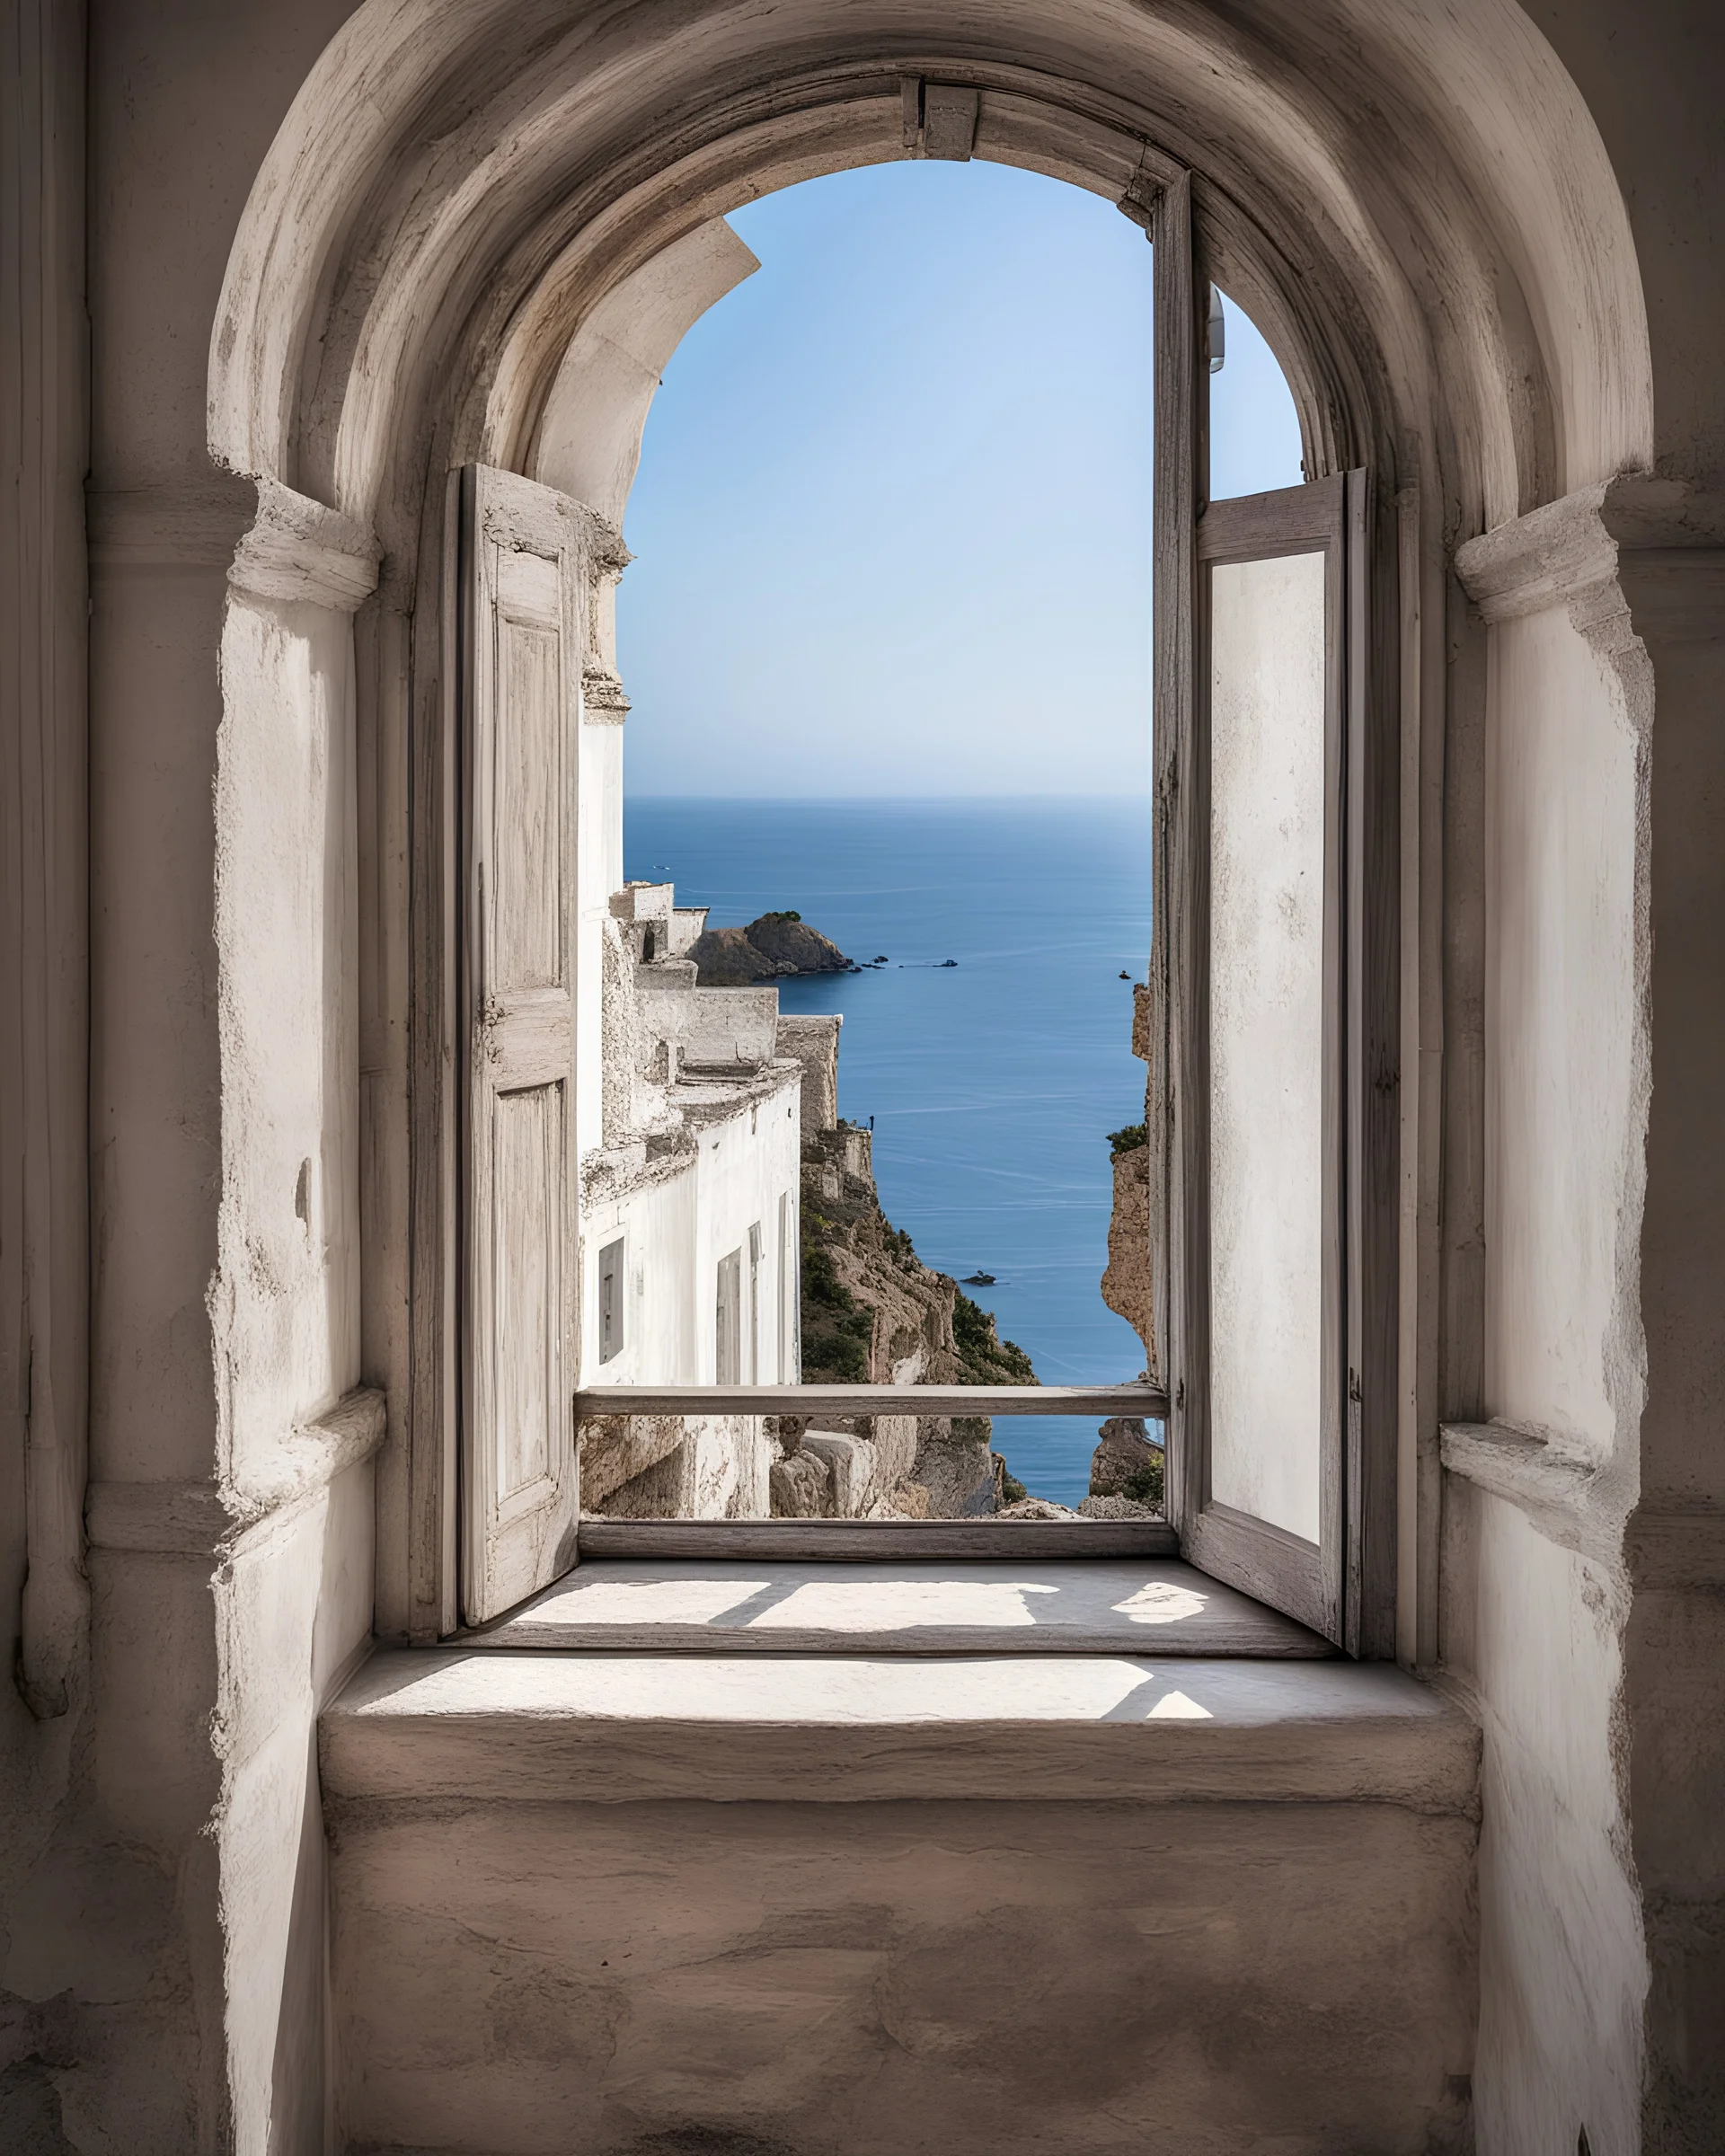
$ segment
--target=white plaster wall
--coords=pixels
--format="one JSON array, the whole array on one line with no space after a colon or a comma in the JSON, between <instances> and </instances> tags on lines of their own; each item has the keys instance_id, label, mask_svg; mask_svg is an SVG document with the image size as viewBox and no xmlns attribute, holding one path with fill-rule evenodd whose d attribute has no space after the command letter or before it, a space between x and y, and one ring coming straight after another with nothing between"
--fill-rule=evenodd
<instances>
[{"instance_id":1,"label":"white plaster wall","mask_svg":"<svg viewBox=\"0 0 1725 2156\"><path fill-rule=\"evenodd\" d=\"M696 1180L694 1161L679 1171L615 1198L597 1201L584 1208L582 1240L583 1277L582 1383L696 1383L694 1250L695 1238ZM624 1237L627 1297L623 1350L609 1362L599 1363L598 1254L620 1233Z\"/></svg>"},{"instance_id":2,"label":"white plaster wall","mask_svg":"<svg viewBox=\"0 0 1725 2156\"><path fill-rule=\"evenodd\" d=\"M1572 2156L1582 2130L1595 2156L1630 2156L1641 2148L1648 1963L1628 1814L1623 1641L1632 1600L1621 1549L1622 1521L1635 1495L1646 1367L1639 1278L1648 1101L1645 758L1617 673L1557 605L1490 627L1486 782L1486 1079L1484 1404L1488 1417L1538 1433L1573 1470L1577 1493L1570 1514L1539 1518L1452 1475L1446 1482L1440 1622L1444 1659L1467 1687L1484 1724L1481 2034L1474 2084L1481 2156Z\"/></svg>"},{"instance_id":3,"label":"white plaster wall","mask_svg":"<svg viewBox=\"0 0 1725 2156\"><path fill-rule=\"evenodd\" d=\"M1620 1427L1632 1435L1641 1406L1645 1363L1634 1267L1643 1190L1647 1085L1637 883L1638 748L1619 683L1561 609L1552 608L1493 627L1489 681L1486 1388L1491 1414L1552 1434L1596 1463L1609 1455Z\"/></svg>"},{"instance_id":4,"label":"white plaster wall","mask_svg":"<svg viewBox=\"0 0 1725 2156\"><path fill-rule=\"evenodd\" d=\"M1629 1599L1617 1568L1588 1560L1546 1540L1515 1506L1451 1479L1446 1509L1446 1646L1451 1665L1469 1672L1484 1727L1479 1878L1482 1925L1479 2049L1473 2080L1481 2156L1573 2156L1583 2127L1594 2156L1630 2156L1638 2149L1647 1968L1623 1790L1622 1630Z\"/></svg>"},{"instance_id":5,"label":"white plaster wall","mask_svg":"<svg viewBox=\"0 0 1725 2156\"><path fill-rule=\"evenodd\" d=\"M777 1352L778 1241L777 1224L779 1195L788 1192L795 1204L801 1177L800 1072L792 1067L771 1095L700 1134L698 1161L698 1211L694 1245L697 1382L714 1383L716 1369L716 1274L721 1259L741 1248L744 1297L744 1374L747 1381L748 1359L748 1228L759 1223L764 1250L758 1274L761 1382L771 1382Z\"/></svg>"},{"instance_id":6,"label":"white plaster wall","mask_svg":"<svg viewBox=\"0 0 1725 2156\"><path fill-rule=\"evenodd\" d=\"M270 1478L270 1454L294 1426L349 1392L359 1380L359 1291L357 864L352 623L349 615L309 605L278 605L236 594L226 613L221 658L225 714L218 741L217 908L224 1088L234 1112L224 1115L219 1277L210 1294L218 1356L224 1360L226 1470L241 1488Z\"/></svg>"},{"instance_id":7,"label":"white plaster wall","mask_svg":"<svg viewBox=\"0 0 1725 2156\"><path fill-rule=\"evenodd\" d=\"M225 1111L218 1268L208 1294L217 1361L222 1478L243 1510L290 1480L294 1430L356 1386L360 1376L357 865L352 622L348 614L306 604L278 604L235 593L226 611L221 650L224 715L218 743L216 918ZM213 1580L218 1645L216 1751L222 1772L217 1814L229 2099L237 2149L318 2149L323 2139L323 1825L314 1763L315 1716L371 1632L375 1531L372 1463L364 1461L247 1533Z\"/></svg>"},{"instance_id":8,"label":"white plaster wall","mask_svg":"<svg viewBox=\"0 0 1725 2156\"><path fill-rule=\"evenodd\" d=\"M224 1775L218 1818L229 2085L234 2146L240 2152L322 2152L325 2143L325 1848L315 1739L317 1716L354 1666L372 1630L373 1467L364 1461L347 1470L305 1504L250 1534L215 1579L222 1703L216 1735Z\"/></svg>"},{"instance_id":9,"label":"white plaster wall","mask_svg":"<svg viewBox=\"0 0 1725 2156\"><path fill-rule=\"evenodd\" d=\"M694 320L760 265L723 219L712 219L653 257L594 308L568 346L541 419L533 476L588 503L620 530L639 460L642 431L665 366Z\"/></svg>"}]
</instances>

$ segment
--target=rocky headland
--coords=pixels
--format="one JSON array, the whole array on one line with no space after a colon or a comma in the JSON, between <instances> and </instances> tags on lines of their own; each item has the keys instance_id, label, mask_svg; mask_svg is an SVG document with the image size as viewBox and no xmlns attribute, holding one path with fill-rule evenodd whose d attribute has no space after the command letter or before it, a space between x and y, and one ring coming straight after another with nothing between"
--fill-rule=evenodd
<instances>
[{"instance_id":1,"label":"rocky headland","mask_svg":"<svg viewBox=\"0 0 1725 2156\"><path fill-rule=\"evenodd\" d=\"M746 926L705 930L686 954L697 967L697 985L703 988L744 986L789 976L858 970L833 941L803 922L796 911L768 912Z\"/></svg>"}]
</instances>

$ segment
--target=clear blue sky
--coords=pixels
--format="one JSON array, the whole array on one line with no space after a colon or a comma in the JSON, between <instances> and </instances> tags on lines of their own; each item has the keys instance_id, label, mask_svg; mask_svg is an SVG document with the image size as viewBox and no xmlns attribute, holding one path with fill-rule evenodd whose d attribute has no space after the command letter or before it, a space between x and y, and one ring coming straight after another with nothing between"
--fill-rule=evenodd
<instances>
[{"instance_id":1,"label":"clear blue sky","mask_svg":"<svg viewBox=\"0 0 1725 2156\"><path fill-rule=\"evenodd\" d=\"M1107 202L1061 183L992 164L917 162L876 167L809 182L736 210L729 219L763 266L695 325L670 362L650 417L625 534L637 557L619 592L620 667L634 708L626 730L627 785L632 793L791 797L1139 792L1148 787L1151 257L1144 234ZM1300 446L1292 403L1277 364L1243 315L1230 308L1227 363L1212 385L1216 494L1298 483Z\"/></svg>"}]
</instances>

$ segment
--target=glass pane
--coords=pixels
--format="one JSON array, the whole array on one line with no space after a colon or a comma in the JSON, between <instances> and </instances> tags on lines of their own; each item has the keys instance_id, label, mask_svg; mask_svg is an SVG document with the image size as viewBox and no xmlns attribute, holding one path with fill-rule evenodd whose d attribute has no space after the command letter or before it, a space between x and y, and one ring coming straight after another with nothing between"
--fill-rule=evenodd
<instances>
[{"instance_id":1,"label":"glass pane","mask_svg":"<svg viewBox=\"0 0 1725 2156\"><path fill-rule=\"evenodd\" d=\"M1319 1540L1322 1349L1325 557L1319 552L1213 568L1211 596L1211 1498L1314 1542Z\"/></svg>"}]
</instances>

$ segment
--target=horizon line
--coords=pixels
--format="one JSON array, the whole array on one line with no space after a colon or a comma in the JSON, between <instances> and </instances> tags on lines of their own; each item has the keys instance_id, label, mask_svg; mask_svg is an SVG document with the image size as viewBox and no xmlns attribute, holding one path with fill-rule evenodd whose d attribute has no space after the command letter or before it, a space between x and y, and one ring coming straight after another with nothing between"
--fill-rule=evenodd
<instances>
[{"instance_id":1,"label":"horizon line","mask_svg":"<svg viewBox=\"0 0 1725 2156\"><path fill-rule=\"evenodd\" d=\"M1052 792L1046 790L1019 792L953 793L911 792L906 793L829 793L756 794L624 790L624 806L650 801L686 800L706 802L730 801L761 804L772 803L848 805L860 803L931 804L941 802L1079 802L1152 801L1153 790L1148 787L1135 791Z\"/></svg>"}]
</instances>

